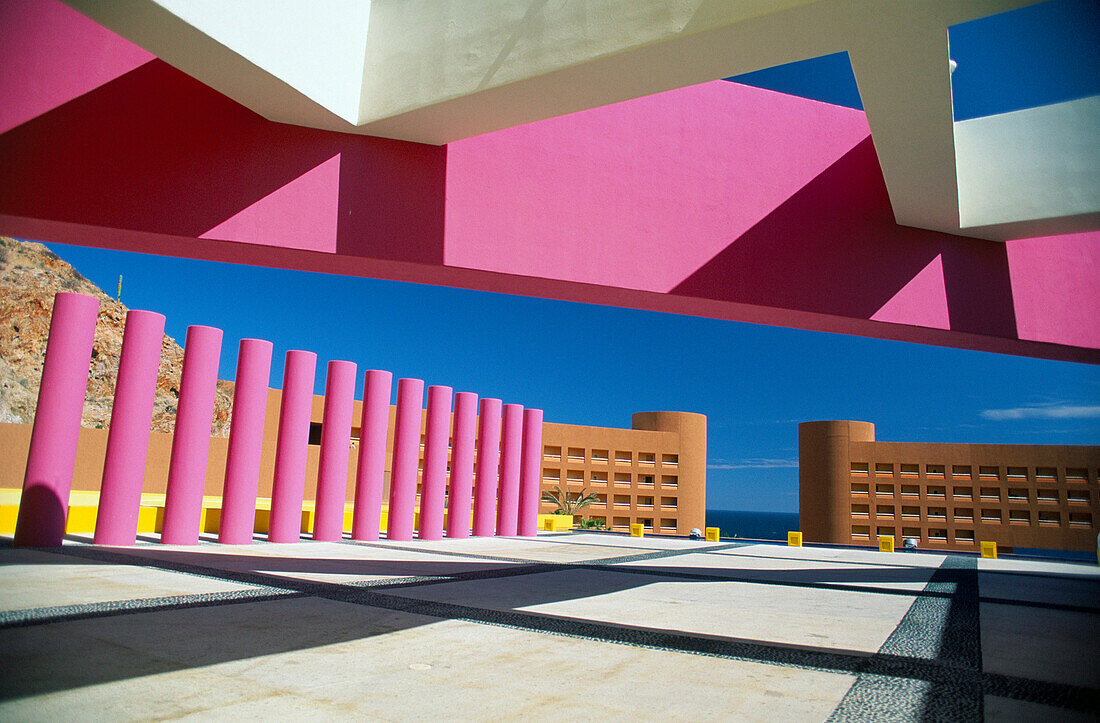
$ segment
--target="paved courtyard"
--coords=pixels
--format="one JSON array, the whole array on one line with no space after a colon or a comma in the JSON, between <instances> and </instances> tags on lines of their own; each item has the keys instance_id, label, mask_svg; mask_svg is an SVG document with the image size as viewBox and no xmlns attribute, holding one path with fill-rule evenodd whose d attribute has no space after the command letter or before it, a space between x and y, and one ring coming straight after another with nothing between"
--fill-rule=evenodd
<instances>
[{"instance_id":1,"label":"paved courtyard","mask_svg":"<svg viewBox=\"0 0 1100 723\"><path fill-rule=\"evenodd\" d=\"M52 550L12 549L9 538L0 542L0 720L98 720L296 718L411 720L616 719L721 720L1096 720L1100 715L1100 573L1093 565L840 549L566 533L530 539L477 538L436 542L318 543L172 547L146 541L133 548L96 548L80 537Z\"/></svg>"}]
</instances>

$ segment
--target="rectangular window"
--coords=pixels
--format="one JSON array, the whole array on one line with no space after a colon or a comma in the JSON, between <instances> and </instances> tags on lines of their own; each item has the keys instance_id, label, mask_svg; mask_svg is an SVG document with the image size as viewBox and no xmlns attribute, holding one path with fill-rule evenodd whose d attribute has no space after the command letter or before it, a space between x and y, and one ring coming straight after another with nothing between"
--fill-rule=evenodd
<instances>
[{"instance_id":1,"label":"rectangular window","mask_svg":"<svg viewBox=\"0 0 1100 723\"><path fill-rule=\"evenodd\" d=\"M893 476L893 472L894 468L892 463L875 463L875 472L876 476Z\"/></svg>"},{"instance_id":2,"label":"rectangular window","mask_svg":"<svg viewBox=\"0 0 1100 723\"><path fill-rule=\"evenodd\" d=\"M584 482L584 477L583 470L567 470L567 482L572 483L577 483L579 484Z\"/></svg>"},{"instance_id":3,"label":"rectangular window","mask_svg":"<svg viewBox=\"0 0 1100 723\"><path fill-rule=\"evenodd\" d=\"M677 529L677 522L675 519L665 518L661 518L661 524L662 532L675 532Z\"/></svg>"},{"instance_id":4,"label":"rectangular window","mask_svg":"<svg viewBox=\"0 0 1100 723\"><path fill-rule=\"evenodd\" d=\"M900 466L901 477L915 477L919 476L919 465L914 463L913 464L903 463Z\"/></svg>"},{"instance_id":5,"label":"rectangular window","mask_svg":"<svg viewBox=\"0 0 1100 723\"><path fill-rule=\"evenodd\" d=\"M876 485L875 493L879 496L893 496L894 492L894 488L892 484L883 484L881 483Z\"/></svg>"},{"instance_id":6,"label":"rectangular window","mask_svg":"<svg viewBox=\"0 0 1100 723\"><path fill-rule=\"evenodd\" d=\"M644 530L652 531L653 525L653 518L640 518L639 521L643 526Z\"/></svg>"},{"instance_id":7,"label":"rectangular window","mask_svg":"<svg viewBox=\"0 0 1100 723\"><path fill-rule=\"evenodd\" d=\"M852 525L852 533L853 537L861 537L865 538L869 537L869 526L865 525Z\"/></svg>"},{"instance_id":8,"label":"rectangular window","mask_svg":"<svg viewBox=\"0 0 1100 723\"><path fill-rule=\"evenodd\" d=\"M984 508L981 510L982 522L985 523L993 523L1000 524L1002 520L1001 510L997 509Z\"/></svg>"},{"instance_id":9,"label":"rectangular window","mask_svg":"<svg viewBox=\"0 0 1100 723\"><path fill-rule=\"evenodd\" d=\"M853 515L866 517L869 513L869 505L865 504L851 504L851 510Z\"/></svg>"},{"instance_id":10,"label":"rectangular window","mask_svg":"<svg viewBox=\"0 0 1100 723\"><path fill-rule=\"evenodd\" d=\"M1011 479L1027 479L1027 467L1010 467L1007 468L1007 477Z\"/></svg>"},{"instance_id":11,"label":"rectangular window","mask_svg":"<svg viewBox=\"0 0 1100 723\"><path fill-rule=\"evenodd\" d=\"M678 465L678 454L662 454L662 464L668 466L674 466Z\"/></svg>"},{"instance_id":12,"label":"rectangular window","mask_svg":"<svg viewBox=\"0 0 1100 723\"><path fill-rule=\"evenodd\" d=\"M947 533L946 529L938 528L929 528L928 538L930 541L941 542L945 542L947 539Z\"/></svg>"},{"instance_id":13,"label":"rectangular window","mask_svg":"<svg viewBox=\"0 0 1100 723\"><path fill-rule=\"evenodd\" d=\"M607 499L607 495L604 493L596 494L596 505L606 505Z\"/></svg>"},{"instance_id":14,"label":"rectangular window","mask_svg":"<svg viewBox=\"0 0 1100 723\"><path fill-rule=\"evenodd\" d=\"M971 500L973 499L973 491L972 487L953 487L952 494L953 492L953 498Z\"/></svg>"},{"instance_id":15,"label":"rectangular window","mask_svg":"<svg viewBox=\"0 0 1100 723\"><path fill-rule=\"evenodd\" d=\"M557 469L544 468L542 476L543 481L550 482L556 484L560 483L561 471Z\"/></svg>"},{"instance_id":16,"label":"rectangular window","mask_svg":"<svg viewBox=\"0 0 1100 723\"><path fill-rule=\"evenodd\" d=\"M945 469L944 465L940 464L928 464L926 467L926 477L933 478L944 478Z\"/></svg>"},{"instance_id":17,"label":"rectangular window","mask_svg":"<svg viewBox=\"0 0 1100 723\"><path fill-rule=\"evenodd\" d=\"M876 528L876 532L877 536L895 536L895 529L891 527L880 526Z\"/></svg>"},{"instance_id":18,"label":"rectangular window","mask_svg":"<svg viewBox=\"0 0 1100 723\"><path fill-rule=\"evenodd\" d=\"M568 450L568 459L571 461L583 461L585 458L584 449L580 448L570 447Z\"/></svg>"},{"instance_id":19,"label":"rectangular window","mask_svg":"<svg viewBox=\"0 0 1100 723\"><path fill-rule=\"evenodd\" d=\"M1065 471L1065 477L1067 481L1080 482L1087 481L1088 476L1086 468L1069 468L1067 467Z\"/></svg>"},{"instance_id":20,"label":"rectangular window","mask_svg":"<svg viewBox=\"0 0 1100 723\"><path fill-rule=\"evenodd\" d=\"M591 472L591 483L599 485L607 485L607 472Z\"/></svg>"},{"instance_id":21,"label":"rectangular window","mask_svg":"<svg viewBox=\"0 0 1100 723\"><path fill-rule=\"evenodd\" d=\"M901 512L902 516L908 518L920 518L920 508L917 506L903 506Z\"/></svg>"},{"instance_id":22,"label":"rectangular window","mask_svg":"<svg viewBox=\"0 0 1100 723\"><path fill-rule=\"evenodd\" d=\"M1009 519L1010 523L1015 523L1030 524L1031 518L1029 510L1009 510Z\"/></svg>"},{"instance_id":23,"label":"rectangular window","mask_svg":"<svg viewBox=\"0 0 1100 723\"><path fill-rule=\"evenodd\" d=\"M852 494L861 495L868 495L868 483L852 483L851 488Z\"/></svg>"},{"instance_id":24,"label":"rectangular window","mask_svg":"<svg viewBox=\"0 0 1100 723\"><path fill-rule=\"evenodd\" d=\"M904 527L902 531L902 536L905 538L914 538L919 540L921 537L921 533L919 528L911 527Z\"/></svg>"},{"instance_id":25,"label":"rectangular window","mask_svg":"<svg viewBox=\"0 0 1100 723\"><path fill-rule=\"evenodd\" d=\"M592 460L595 462L601 462L606 463L609 458L609 454L608 450L604 449L601 450L595 449L592 452Z\"/></svg>"},{"instance_id":26,"label":"rectangular window","mask_svg":"<svg viewBox=\"0 0 1100 723\"><path fill-rule=\"evenodd\" d=\"M1089 504L1090 502L1090 494L1088 490L1067 490L1067 496L1068 502L1072 504L1082 504L1080 503Z\"/></svg>"},{"instance_id":27,"label":"rectangular window","mask_svg":"<svg viewBox=\"0 0 1100 723\"><path fill-rule=\"evenodd\" d=\"M673 488L678 487L678 477L674 475L663 475L661 478L661 485L664 487L668 487Z\"/></svg>"},{"instance_id":28,"label":"rectangular window","mask_svg":"<svg viewBox=\"0 0 1100 723\"><path fill-rule=\"evenodd\" d=\"M652 475L639 475L638 480L638 485L645 487L652 487L654 483L654 479Z\"/></svg>"},{"instance_id":29,"label":"rectangular window","mask_svg":"<svg viewBox=\"0 0 1100 723\"><path fill-rule=\"evenodd\" d=\"M944 499L946 495L946 488L943 486L928 486L926 493L927 497L932 498Z\"/></svg>"},{"instance_id":30,"label":"rectangular window","mask_svg":"<svg viewBox=\"0 0 1100 723\"><path fill-rule=\"evenodd\" d=\"M630 523L629 521L629 517L613 517L612 526L616 528L628 528Z\"/></svg>"},{"instance_id":31,"label":"rectangular window","mask_svg":"<svg viewBox=\"0 0 1100 723\"><path fill-rule=\"evenodd\" d=\"M919 485L902 485L901 490L901 494L904 496L919 496Z\"/></svg>"},{"instance_id":32,"label":"rectangular window","mask_svg":"<svg viewBox=\"0 0 1100 723\"><path fill-rule=\"evenodd\" d=\"M655 453L651 452L640 452L638 455L638 460L639 464L648 465L653 465L655 462Z\"/></svg>"},{"instance_id":33,"label":"rectangular window","mask_svg":"<svg viewBox=\"0 0 1100 723\"><path fill-rule=\"evenodd\" d=\"M640 507L644 507L653 508L653 496L639 496L637 499L637 505Z\"/></svg>"},{"instance_id":34,"label":"rectangular window","mask_svg":"<svg viewBox=\"0 0 1100 723\"><path fill-rule=\"evenodd\" d=\"M631 474L627 473L617 472L614 476L614 484L622 486L629 486L631 483Z\"/></svg>"},{"instance_id":35,"label":"rectangular window","mask_svg":"<svg viewBox=\"0 0 1100 723\"><path fill-rule=\"evenodd\" d=\"M929 507L928 510L928 518L946 518L946 508L942 507Z\"/></svg>"},{"instance_id":36,"label":"rectangular window","mask_svg":"<svg viewBox=\"0 0 1100 723\"><path fill-rule=\"evenodd\" d=\"M1037 489L1037 498L1038 502L1051 503L1058 503L1059 499L1057 489Z\"/></svg>"},{"instance_id":37,"label":"rectangular window","mask_svg":"<svg viewBox=\"0 0 1100 723\"><path fill-rule=\"evenodd\" d=\"M1038 521L1040 525L1060 525L1060 516L1058 511L1038 511Z\"/></svg>"},{"instance_id":38,"label":"rectangular window","mask_svg":"<svg viewBox=\"0 0 1100 723\"><path fill-rule=\"evenodd\" d=\"M561 446L544 446L544 457L548 459L560 460L561 456Z\"/></svg>"},{"instance_id":39,"label":"rectangular window","mask_svg":"<svg viewBox=\"0 0 1100 723\"><path fill-rule=\"evenodd\" d=\"M606 517L602 515L594 515L589 518L596 522L606 525Z\"/></svg>"},{"instance_id":40,"label":"rectangular window","mask_svg":"<svg viewBox=\"0 0 1100 723\"><path fill-rule=\"evenodd\" d=\"M1036 479L1053 480L1057 479L1057 472L1055 467L1036 467Z\"/></svg>"},{"instance_id":41,"label":"rectangular window","mask_svg":"<svg viewBox=\"0 0 1100 723\"><path fill-rule=\"evenodd\" d=\"M1001 492L1000 488L994 487L982 487L980 490L981 499L986 500L1001 500Z\"/></svg>"},{"instance_id":42,"label":"rectangular window","mask_svg":"<svg viewBox=\"0 0 1100 723\"><path fill-rule=\"evenodd\" d=\"M631 503L631 499L629 495L620 495L616 494L613 498L614 505L617 507L629 507Z\"/></svg>"},{"instance_id":43,"label":"rectangular window","mask_svg":"<svg viewBox=\"0 0 1100 723\"><path fill-rule=\"evenodd\" d=\"M1008 500L1011 502L1027 502L1029 498L1028 491L1026 488L1008 488Z\"/></svg>"},{"instance_id":44,"label":"rectangular window","mask_svg":"<svg viewBox=\"0 0 1100 723\"><path fill-rule=\"evenodd\" d=\"M972 468L968 465L952 465L952 476L955 478L963 478L970 479L972 476Z\"/></svg>"},{"instance_id":45,"label":"rectangular window","mask_svg":"<svg viewBox=\"0 0 1100 723\"><path fill-rule=\"evenodd\" d=\"M973 508L955 508L953 511L953 517L956 522L960 521L973 522Z\"/></svg>"},{"instance_id":46,"label":"rectangular window","mask_svg":"<svg viewBox=\"0 0 1100 723\"><path fill-rule=\"evenodd\" d=\"M999 479L999 468L996 466L979 466L979 477L987 479Z\"/></svg>"},{"instance_id":47,"label":"rectangular window","mask_svg":"<svg viewBox=\"0 0 1100 723\"><path fill-rule=\"evenodd\" d=\"M664 508L676 509L678 505L676 497L661 497L661 506Z\"/></svg>"},{"instance_id":48,"label":"rectangular window","mask_svg":"<svg viewBox=\"0 0 1100 723\"><path fill-rule=\"evenodd\" d=\"M852 462L850 466L850 473L854 476L867 476L869 467L867 462Z\"/></svg>"},{"instance_id":49,"label":"rectangular window","mask_svg":"<svg viewBox=\"0 0 1100 723\"><path fill-rule=\"evenodd\" d=\"M631 451L615 451L615 462L618 464L632 464L633 459Z\"/></svg>"},{"instance_id":50,"label":"rectangular window","mask_svg":"<svg viewBox=\"0 0 1100 723\"><path fill-rule=\"evenodd\" d=\"M1092 526L1092 516L1090 513L1072 512L1069 515L1069 524L1072 526Z\"/></svg>"},{"instance_id":51,"label":"rectangular window","mask_svg":"<svg viewBox=\"0 0 1100 723\"><path fill-rule=\"evenodd\" d=\"M955 529L955 542L965 544L973 544L975 540L974 531L971 529Z\"/></svg>"},{"instance_id":52,"label":"rectangular window","mask_svg":"<svg viewBox=\"0 0 1100 723\"><path fill-rule=\"evenodd\" d=\"M887 516L892 518L894 515L894 507L887 505L878 505L876 508L876 516L881 517Z\"/></svg>"}]
</instances>

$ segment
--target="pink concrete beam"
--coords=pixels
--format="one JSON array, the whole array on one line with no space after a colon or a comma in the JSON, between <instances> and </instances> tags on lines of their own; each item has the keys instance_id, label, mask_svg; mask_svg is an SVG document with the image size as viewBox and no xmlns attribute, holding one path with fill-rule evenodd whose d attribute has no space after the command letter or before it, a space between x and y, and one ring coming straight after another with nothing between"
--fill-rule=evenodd
<instances>
[{"instance_id":1,"label":"pink concrete beam","mask_svg":"<svg viewBox=\"0 0 1100 723\"><path fill-rule=\"evenodd\" d=\"M368 370L365 376L361 418L352 531L352 538L361 541L378 540L380 535L381 510L384 488L385 458L389 417L389 405L392 386L392 373L382 370Z\"/></svg>"},{"instance_id":2,"label":"pink concrete beam","mask_svg":"<svg viewBox=\"0 0 1100 723\"><path fill-rule=\"evenodd\" d=\"M446 535L450 538L465 538L470 536L470 523L471 501L473 486L476 427L477 421L477 394L469 392L458 392L454 398L451 470L447 508Z\"/></svg>"},{"instance_id":3,"label":"pink concrete beam","mask_svg":"<svg viewBox=\"0 0 1100 723\"><path fill-rule=\"evenodd\" d=\"M312 352L292 349L286 353L278 435L276 450L270 520L268 540L277 543L295 543L300 539L312 404L317 355Z\"/></svg>"},{"instance_id":4,"label":"pink concrete beam","mask_svg":"<svg viewBox=\"0 0 1100 723\"><path fill-rule=\"evenodd\" d=\"M474 505L473 536L493 536L497 498L497 487L502 403L500 399L484 398L480 400L476 462L476 474L474 494Z\"/></svg>"},{"instance_id":5,"label":"pink concrete beam","mask_svg":"<svg viewBox=\"0 0 1100 723\"><path fill-rule=\"evenodd\" d=\"M433 385L428 388L427 403L427 414L418 537L423 540L439 540L443 538L448 450L451 420L452 387Z\"/></svg>"},{"instance_id":6,"label":"pink concrete beam","mask_svg":"<svg viewBox=\"0 0 1100 723\"><path fill-rule=\"evenodd\" d=\"M398 387L392 459L387 531L387 540L407 541L412 539L416 496L422 406L423 402L424 384L422 380L407 378L399 380Z\"/></svg>"},{"instance_id":7,"label":"pink concrete beam","mask_svg":"<svg viewBox=\"0 0 1100 723\"><path fill-rule=\"evenodd\" d=\"M205 326L189 326L186 335L184 359L167 484L165 508L161 537L161 543L184 545L197 544L199 540L203 493L205 484L222 339L222 330Z\"/></svg>"},{"instance_id":8,"label":"pink concrete beam","mask_svg":"<svg viewBox=\"0 0 1100 723\"><path fill-rule=\"evenodd\" d=\"M127 315L111 416L94 538L95 544L114 545L131 545L135 543L161 351L165 319L163 315L151 311L131 310Z\"/></svg>"},{"instance_id":9,"label":"pink concrete beam","mask_svg":"<svg viewBox=\"0 0 1100 723\"><path fill-rule=\"evenodd\" d=\"M543 449L542 441L543 409L525 409L524 413L518 525L518 535L523 536L537 536L537 522L540 498L540 478Z\"/></svg>"},{"instance_id":10,"label":"pink concrete beam","mask_svg":"<svg viewBox=\"0 0 1100 723\"><path fill-rule=\"evenodd\" d=\"M80 426L99 303L95 297L72 293L58 293L55 297L27 463L14 538L15 546L60 546L62 542L75 463Z\"/></svg>"},{"instance_id":11,"label":"pink concrete beam","mask_svg":"<svg viewBox=\"0 0 1100 723\"><path fill-rule=\"evenodd\" d=\"M518 519L523 428L523 406L518 404L505 404L503 408L501 451L496 527L497 535L506 536L516 536L518 531Z\"/></svg>"},{"instance_id":12,"label":"pink concrete beam","mask_svg":"<svg viewBox=\"0 0 1100 723\"><path fill-rule=\"evenodd\" d=\"M357 367L354 362L334 360L329 362L322 425L314 526L312 535L314 540L335 541L342 539L345 501L347 484L349 450L354 401L354 392Z\"/></svg>"},{"instance_id":13,"label":"pink concrete beam","mask_svg":"<svg viewBox=\"0 0 1100 723\"><path fill-rule=\"evenodd\" d=\"M232 419L225 472L223 499L218 541L223 544L250 544L253 538L256 504L262 453L264 426L273 346L271 342L258 339L241 339L239 346Z\"/></svg>"}]
</instances>

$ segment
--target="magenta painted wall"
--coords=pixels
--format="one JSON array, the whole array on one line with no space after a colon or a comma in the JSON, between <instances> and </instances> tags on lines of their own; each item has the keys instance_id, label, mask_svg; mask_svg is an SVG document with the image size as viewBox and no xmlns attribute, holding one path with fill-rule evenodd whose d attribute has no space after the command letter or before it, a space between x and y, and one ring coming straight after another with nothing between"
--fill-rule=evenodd
<instances>
[{"instance_id":1,"label":"magenta painted wall","mask_svg":"<svg viewBox=\"0 0 1100 723\"><path fill-rule=\"evenodd\" d=\"M473 288L1044 357L1100 362L1100 334L1095 273L1100 263L1100 232L1000 244L896 225L865 117L856 111L720 80L458 141L444 148L271 123L76 14L55 0L29 0L0 7L5 26L28 30L0 51L0 94L9 110L0 132L0 232L25 238Z\"/></svg>"}]
</instances>

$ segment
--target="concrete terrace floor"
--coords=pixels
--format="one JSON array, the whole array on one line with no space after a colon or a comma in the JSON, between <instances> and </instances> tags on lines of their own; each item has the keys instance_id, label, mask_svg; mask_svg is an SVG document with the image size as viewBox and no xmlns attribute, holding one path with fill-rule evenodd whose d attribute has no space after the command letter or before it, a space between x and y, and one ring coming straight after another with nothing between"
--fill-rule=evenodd
<instances>
[{"instance_id":1,"label":"concrete terrace floor","mask_svg":"<svg viewBox=\"0 0 1100 723\"><path fill-rule=\"evenodd\" d=\"M145 542L131 548L103 548L75 536L60 549L17 549L0 539L0 721L303 718L406 720L621 719L716 720L1096 720L1100 715L1100 572L1091 565L874 551L566 533L530 539L478 538L437 542L317 543L174 547Z\"/></svg>"}]
</instances>

